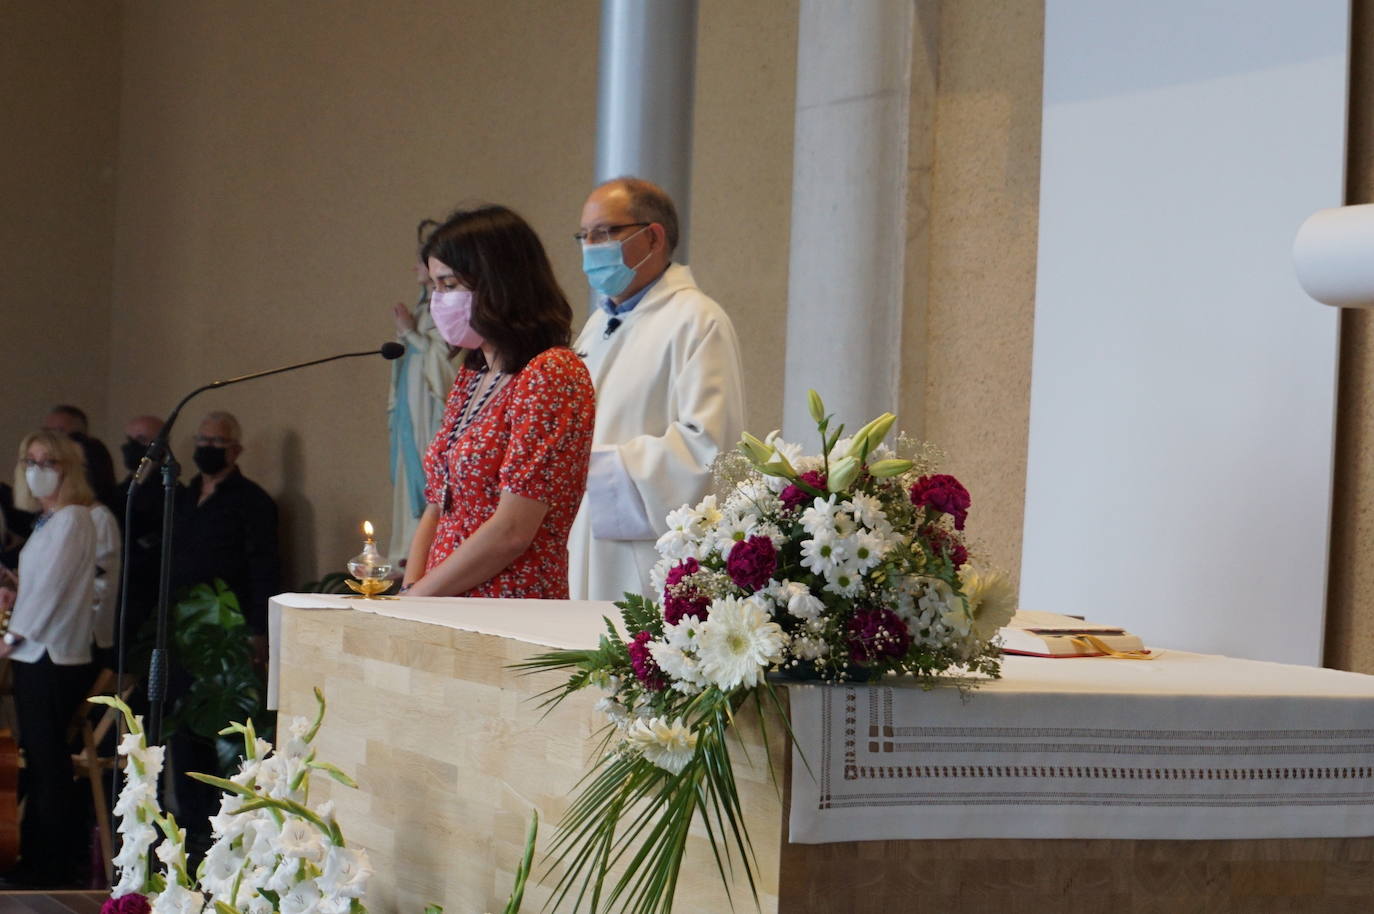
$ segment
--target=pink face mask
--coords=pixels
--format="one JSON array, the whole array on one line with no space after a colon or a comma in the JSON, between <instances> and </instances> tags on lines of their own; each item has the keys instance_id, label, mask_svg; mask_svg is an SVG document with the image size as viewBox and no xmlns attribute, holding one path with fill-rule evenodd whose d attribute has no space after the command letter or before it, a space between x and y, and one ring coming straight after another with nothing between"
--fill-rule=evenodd
<instances>
[{"instance_id":1,"label":"pink face mask","mask_svg":"<svg viewBox=\"0 0 1374 914\"><path fill-rule=\"evenodd\" d=\"M436 290L431 294L430 311L440 335L451 345L462 348L473 349L482 345L484 338L473 329L470 324L473 294L470 290L452 290L446 291Z\"/></svg>"}]
</instances>

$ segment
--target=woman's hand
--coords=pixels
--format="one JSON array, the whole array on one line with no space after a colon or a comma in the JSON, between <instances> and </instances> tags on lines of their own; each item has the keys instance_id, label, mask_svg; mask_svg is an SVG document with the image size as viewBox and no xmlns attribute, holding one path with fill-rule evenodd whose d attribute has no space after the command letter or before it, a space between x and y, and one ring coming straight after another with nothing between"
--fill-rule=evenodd
<instances>
[{"instance_id":1,"label":"woman's hand","mask_svg":"<svg viewBox=\"0 0 1374 914\"><path fill-rule=\"evenodd\" d=\"M16 591L10 587L6 586L0 586L0 614L8 613L12 610L16 597Z\"/></svg>"},{"instance_id":2,"label":"woman's hand","mask_svg":"<svg viewBox=\"0 0 1374 914\"><path fill-rule=\"evenodd\" d=\"M409 307L402 303L397 302L393 307L393 316L397 329L398 334L403 334L407 332L414 332L417 328L416 320Z\"/></svg>"}]
</instances>

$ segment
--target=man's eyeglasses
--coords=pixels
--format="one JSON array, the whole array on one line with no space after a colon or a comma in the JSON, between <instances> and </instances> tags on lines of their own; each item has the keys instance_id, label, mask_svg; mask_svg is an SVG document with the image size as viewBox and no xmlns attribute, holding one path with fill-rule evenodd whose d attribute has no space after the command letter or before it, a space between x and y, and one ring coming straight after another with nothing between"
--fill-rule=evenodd
<instances>
[{"instance_id":1,"label":"man's eyeglasses","mask_svg":"<svg viewBox=\"0 0 1374 914\"><path fill-rule=\"evenodd\" d=\"M233 439L217 436L206 437L197 435L195 439L195 443L197 447L206 446L221 448L226 448L236 443Z\"/></svg>"},{"instance_id":2,"label":"man's eyeglasses","mask_svg":"<svg viewBox=\"0 0 1374 914\"><path fill-rule=\"evenodd\" d=\"M580 244L600 244L612 240L613 233L629 228L640 228L652 224L645 222L636 222L623 224L606 226L599 226L589 230L575 232L573 237Z\"/></svg>"}]
</instances>

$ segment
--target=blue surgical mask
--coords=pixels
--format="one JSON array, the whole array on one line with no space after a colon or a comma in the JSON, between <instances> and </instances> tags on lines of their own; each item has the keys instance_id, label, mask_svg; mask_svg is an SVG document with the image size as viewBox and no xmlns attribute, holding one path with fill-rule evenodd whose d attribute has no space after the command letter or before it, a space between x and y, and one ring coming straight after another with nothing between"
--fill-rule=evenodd
<instances>
[{"instance_id":1,"label":"blue surgical mask","mask_svg":"<svg viewBox=\"0 0 1374 914\"><path fill-rule=\"evenodd\" d=\"M591 287L597 292L611 299L624 292L634 280L638 268L649 258L649 253L633 267L627 266L623 258L623 241L611 240L603 243L583 245L583 270ZM628 240L646 229L642 228L623 240Z\"/></svg>"}]
</instances>

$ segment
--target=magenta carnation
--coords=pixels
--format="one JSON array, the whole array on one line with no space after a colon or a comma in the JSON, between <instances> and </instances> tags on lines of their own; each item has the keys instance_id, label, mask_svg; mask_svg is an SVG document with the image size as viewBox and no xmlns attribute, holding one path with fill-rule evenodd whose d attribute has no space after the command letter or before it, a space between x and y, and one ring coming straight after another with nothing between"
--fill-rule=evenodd
<instances>
[{"instance_id":1,"label":"magenta carnation","mask_svg":"<svg viewBox=\"0 0 1374 914\"><path fill-rule=\"evenodd\" d=\"M671 625L677 625L685 615L693 615L703 622L708 616L709 598L685 580L701 570L697 559L689 557L670 570L665 578L663 610L665 622Z\"/></svg>"},{"instance_id":2,"label":"magenta carnation","mask_svg":"<svg viewBox=\"0 0 1374 914\"><path fill-rule=\"evenodd\" d=\"M789 484L781 492L779 497L787 509L793 509L814 497L794 484ZM809 471L800 475L800 479L814 489L822 492L826 491L827 483L827 476L819 471Z\"/></svg>"},{"instance_id":3,"label":"magenta carnation","mask_svg":"<svg viewBox=\"0 0 1374 914\"><path fill-rule=\"evenodd\" d=\"M921 476L909 491L911 503L917 507L924 507L953 516L955 530L963 530L966 518L971 502L970 494L955 477L945 474Z\"/></svg>"},{"instance_id":4,"label":"magenta carnation","mask_svg":"<svg viewBox=\"0 0 1374 914\"><path fill-rule=\"evenodd\" d=\"M648 643L653 637L648 631L641 631L636 634L631 642L626 645L636 677L650 691L663 691L667 686L667 678L650 653ZM103 910L101 914L109 914Z\"/></svg>"},{"instance_id":5,"label":"magenta carnation","mask_svg":"<svg viewBox=\"0 0 1374 914\"><path fill-rule=\"evenodd\" d=\"M967 563L969 555L966 547L955 535L944 529L934 526L925 526L921 531L927 538L933 552L944 555L957 567Z\"/></svg>"},{"instance_id":6,"label":"magenta carnation","mask_svg":"<svg viewBox=\"0 0 1374 914\"><path fill-rule=\"evenodd\" d=\"M101 914L149 914L151 907L147 897L138 893L130 893L118 898L108 898L102 903Z\"/></svg>"},{"instance_id":7,"label":"magenta carnation","mask_svg":"<svg viewBox=\"0 0 1374 914\"><path fill-rule=\"evenodd\" d=\"M847 639L851 660L856 663L870 663L885 658L898 658L905 654L911 643L911 636L904 622L893 611L883 608L857 608L850 619L847 628Z\"/></svg>"},{"instance_id":8,"label":"magenta carnation","mask_svg":"<svg viewBox=\"0 0 1374 914\"><path fill-rule=\"evenodd\" d=\"M726 570L732 581L741 588L750 592L754 592L766 586L777 567L777 552L772 540L765 536L752 536L745 540L736 542L732 548L727 559Z\"/></svg>"}]
</instances>

